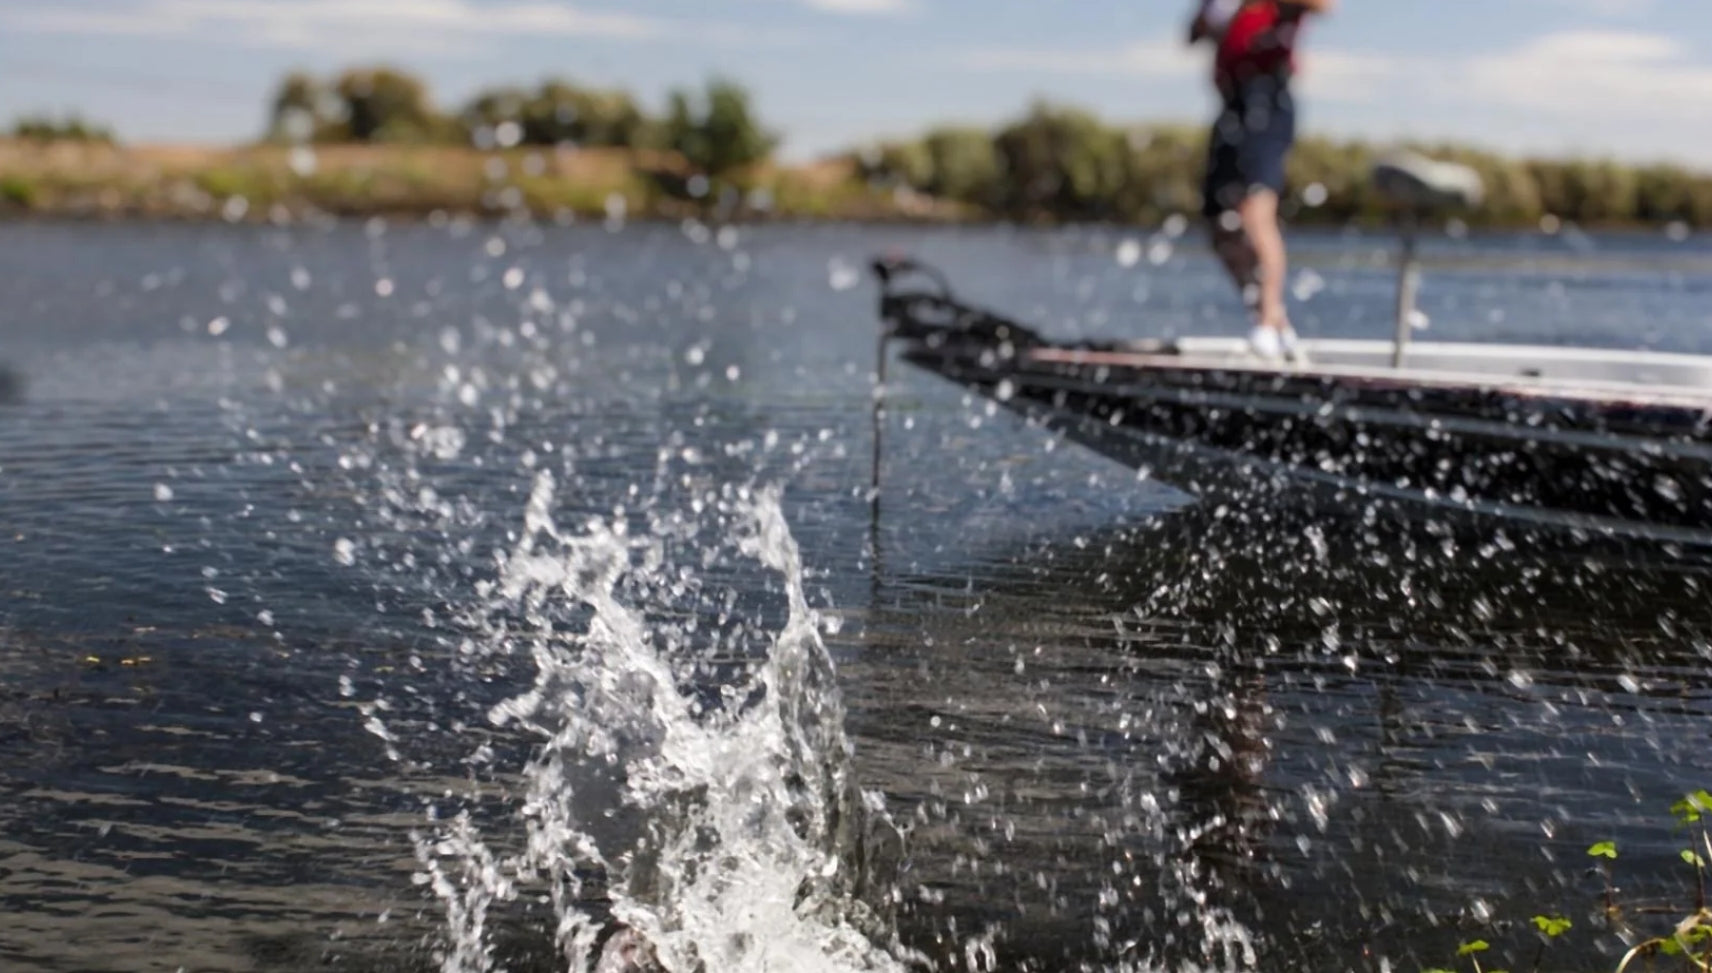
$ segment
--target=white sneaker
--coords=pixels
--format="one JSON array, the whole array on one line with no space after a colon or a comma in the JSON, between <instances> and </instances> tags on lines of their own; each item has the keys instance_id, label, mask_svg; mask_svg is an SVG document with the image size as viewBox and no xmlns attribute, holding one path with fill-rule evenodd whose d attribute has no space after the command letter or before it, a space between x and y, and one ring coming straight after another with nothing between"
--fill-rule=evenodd
<instances>
[{"instance_id":1,"label":"white sneaker","mask_svg":"<svg viewBox=\"0 0 1712 973\"><path fill-rule=\"evenodd\" d=\"M1285 348L1284 337L1278 329L1257 325L1251 331L1248 338L1250 352L1261 359L1271 362L1282 362L1285 357Z\"/></svg>"},{"instance_id":2,"label":"white sneaker","mask_svg":"<svg viewBox=\"0 0 1712 973\"><path fill-rule=\"evenodd\" d=\"M1306 366L1310 364L1309 357L1297 334L1292 327L1287 326L1281 338L1283 354L1286 359L1294 364Z\"/></svg>"}]
</instances>

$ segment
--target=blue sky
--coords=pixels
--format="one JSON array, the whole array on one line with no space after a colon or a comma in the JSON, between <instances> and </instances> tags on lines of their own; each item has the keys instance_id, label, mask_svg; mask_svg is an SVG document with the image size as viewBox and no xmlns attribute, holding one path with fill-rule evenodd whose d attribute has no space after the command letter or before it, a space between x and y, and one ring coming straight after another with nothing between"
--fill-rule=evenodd
<instances>
[{"instance_id":1,"label":"blue sky","mask_svg":"<svg viewBox=\"0 0 1712 973\"><path fill-rule=\"evenodd\" d=\"M1185 50L1179 40L1188 0L516 0L0 0L0 119L27 111L77 109L116 126L126 138L154 141L235 141L257 134L272 84L286 71L386 60L427 76L440 102L454 105L483 85L565 75L591 83L626 86L656 104L667 89L721 71L749 84L793 157L804 157L946 120L995 121L1040 96L1086 105L1113 119L1201 121L1209 112L1204 52ZM1712 169L1712 0L1341 0L1340 10L1312 29L1304 55L1305 124L1312 130L1373 138L1452 137L1510 150L1674 159Z\"/></svg>"}]
</instances>

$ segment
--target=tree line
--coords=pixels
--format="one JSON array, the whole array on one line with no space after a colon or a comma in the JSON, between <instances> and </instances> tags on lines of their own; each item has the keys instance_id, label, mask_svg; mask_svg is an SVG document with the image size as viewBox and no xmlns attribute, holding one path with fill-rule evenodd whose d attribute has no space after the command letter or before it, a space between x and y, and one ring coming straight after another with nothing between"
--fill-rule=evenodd
<instances>
[{"instance_id":1,"label":"tree line","mask_svg":"<svg viewBox=\"0 0 1712 973\"><path fill-rule=\"evenodd\" d=\"M270 107L268 138L279 142L462 143L486 149L531 146L609 147L674 153L698 173L720 178L771 157L778 138L761 124L746 88L716 77L698 91L674 90L661 114L649 113L629 92L580 85L564 79L547 79L534 88L502 87L479 92L462 107L448 111L435 105L423 80L393 67L352 68L326 80L299 73L288 76L277 88Z\"/></svg>"},{"instance_id":2,"label":"tree line","mask_svg":"<svg viewBox=\"0 0 1712 973\"><path fill-rule=\"evenodd\" d=\"M918 138L880 143L853 155L853 162L865 178L960 202L986 214L1016 220L1104 220L1150 224L1171 215L1198 212L1207 141L1205 128L1167 125L1127 126L1110 124L1084 110L1039 102L1020 117L993 128L939 127ZM1523 160L1450 143L1409 146L1434 156L1470 165L1480 173L1488 189L1483 205L1464 217L1470 224L1492 226L1534 225L1550 218L1589 226L1673 223L1712 228L1712 176L1673 165L1626 165L1607 160ZM1384 207L1370 185L1369 172L1384 149L1362 142L1310 136L1300 141L1290 160L1288 208L1296 221L1332 224L1369 223L1384 219Z\"/></svg>"},{"instance_id":3,"label":"tree line","mask_svg":"<svg viewBox=\"0 0 1712 973\"><path fill-rule=\"evenodd\" d=\"M115 141L111 128L85 120L75 113L60 117L45 114L27 115L19 118L12 127L11 136L18 140L36 142L58 142L62 141L109 144Z\"/></svg>"},{"instance_id":4,"label":"tree line","mask_svg":"<svg viewBox=\"0 0 1712 973\"><path fill-rule=\"evenodd\" d=\"M352 69L325 81L299 74L284 80L272 104L270 137L313 141L458 142L484 147L574 145L674 152L693 170L719 179L769 158L778 141L759 119L745 88L716 78L700 92L673 91L662 113L651 113L627 92L550 79L533 88L505 87L482 91L454 112L436 108L423 81L393 68ZM944 126L910 139L885 141L851 153L847 159L862 180L961 204L971 215L1019 221L1104 221L1147 223L1198 210L1207 131L1202 126L1113 124L1081 109L1042 102L997 127ZM1671 222L1712 227L1712 176L1672 165L1623 165L1610 160L1523 160L1450 143L1411 146L1476 168L1489 188L1484 204L1464 218L1478 226L1532 225L1551 217L1590 226ZM1373 223L1384 218L1384 207L1370 187L1369 171L1382 149L1360 141L1307 137L1296 147L1289 166L1291 216L1301 223Z\"/></svg>"},{"instance_id":5,"label":"tree line","mask_svg":"<svg viewBox=\"0 0 1712 973\"><path fill-rule=\"evenodd\" d=\"M707 197L712 190L752 183L779 144L742 86L717 77L696 90L678 89L655 111L628 92L551 77L531 87L507 86L480 91L459 107L441 108L422 79L394 67L356 67L324 78L297 72L280 81L268 106L266 140L278 143L357 143L473 146L481 150L555 146L629 149L633 170L668 198ZM837 199L897 194L930 197L968 217L1030 222L1103 221L1152 225L1172 215L1198 213L1206 144L1205 126L1115 124L1075 107L1040 102L997 126L939 126L917 137L878 142L842 157L851 177L838 188L815 190ZM1524 159L1452 144L1410 146L1479 170L1488 188L1486 202L1463 218L1473 226L1530 227L1554 219L1592 227L1676 223L1712 229L1712 175L1673 165L1630 165L1608 160ZM1384 149L1359 141L1306 137L1291 156L1286 211L1296 222L1332 225L1379 222L1386 215L1368 180L1371 167ZM11 134L24 140L111 142L111 131L78 117L21 119ZM802 209L837 216L836 204Z\"/></svg>"}]
</instances>

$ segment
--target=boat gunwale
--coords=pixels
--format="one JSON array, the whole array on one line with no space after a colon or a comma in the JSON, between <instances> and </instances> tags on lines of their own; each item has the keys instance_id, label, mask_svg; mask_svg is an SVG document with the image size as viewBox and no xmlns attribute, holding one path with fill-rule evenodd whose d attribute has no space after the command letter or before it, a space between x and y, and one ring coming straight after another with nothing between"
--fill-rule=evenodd
<instances>
[{"instance_id":1,"label":"boat gunwale","mask_svg":"<svg viewBox=\"0 0 1712 973\"><path fill-rule=\"evenodd\" d=\"M1516 376L1497 376L1480 373L1347 365L1300 365L1198 355L1154 353L1120 349L1078 348L1064 343L1017 350L1023 359L1050 365L1095 366L1188 373L1222 371L1304 379L1325 378L1374 389L1405 390L1419 388L1500 394L1528 400L1557 400L1609 407L1667 408L1700 415L1701 425L1712 425L1712 390L1681 386L1656 386L1646 390L1631 382ZM1553 349L1549 346L1492 345L1484 347L1517 351L1538 350L1598 351L1594 349ZM1712 364L1712 356L1677 356ZM1316 343L1303 342L1311 360Z\"/></svg>"}]
</instances>

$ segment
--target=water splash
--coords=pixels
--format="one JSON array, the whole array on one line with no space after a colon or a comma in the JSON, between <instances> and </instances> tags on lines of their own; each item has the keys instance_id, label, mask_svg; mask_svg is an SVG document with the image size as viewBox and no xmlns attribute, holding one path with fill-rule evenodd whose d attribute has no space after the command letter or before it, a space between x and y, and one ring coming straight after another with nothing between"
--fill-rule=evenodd
<instances>
[{"instance_id":1,"label":"water splash","mask_svg":"<svg viewBox=\"0 0 1712 973\"><path fill-rule=\"evenodd\" d=\"M522 788L516 814L498 825L521 827L521 848L509 855L496 851L517 836L482 833L467 809L417 837L421 875L446 907L444 973L485 973L496 968L488 914L497 906L544 887L556 918L555 943L568 971L594 970L608 938L670 970L892 970L904 968L884 914L891 890L878 859L894 835L877 795L861 795L851 781L842 710L816 612L806 603L800 558L774 491L733 488L720 492L709 519L729 525L727 544L774 573L783 593L783 623L769 629L766 608L747 614L735 589L721 594L709 619L681 613L688 603L709 604L707 586L677 568L666 547L700 530L690 519L659 515L636 537L623 522L593 522L580 534L563 531L554 519L555 481L546 472L536 477L521 537L504 557L464 649L465 666L491 673L508 665L527 670L530 685L491 707L486 719L497 730L521 731L535 742L516 774ZM604 772L617 783L616 807L585 794ZM489 766L498 759L488 747L472 760Z\"/></svg>"}]
</instances>

